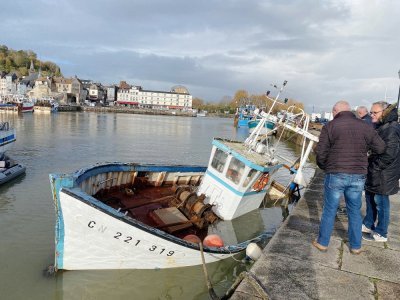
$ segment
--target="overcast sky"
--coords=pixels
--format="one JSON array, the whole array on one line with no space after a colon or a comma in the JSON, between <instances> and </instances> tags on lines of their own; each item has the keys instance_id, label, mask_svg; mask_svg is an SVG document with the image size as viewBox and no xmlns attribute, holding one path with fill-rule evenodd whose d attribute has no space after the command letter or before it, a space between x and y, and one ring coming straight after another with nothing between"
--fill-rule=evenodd
<instances>
[{"instance_id":1,"label":"overcast sky","mask_svg":"<svg viewBox=\"0 0 400 300\"><path fill-rule=\"evenodd\" d=\"M352 105L368 105L384 98L386 94L390 102L397 101L400 80L398 74L400 67L400 0L345 0L319 1L315 0L281 1L229 0L217 1L161 0L0 0L0 43L16 50L33 50L41 60L48 60L58 63L64 76L75 76L107 84L125 80L130 84L141 85L144 89L167 90L177 84L186 86L192 95L208 101L219 101L225 96L232 97L237 90L244 89L251 94L261 94L270 89L273 97L277 92L270 84L281 85L284 80L289 81L282 97L292 98L304 103L308 112L327 110L338 100L345 99Z\"/></svg>"}]
</instances>

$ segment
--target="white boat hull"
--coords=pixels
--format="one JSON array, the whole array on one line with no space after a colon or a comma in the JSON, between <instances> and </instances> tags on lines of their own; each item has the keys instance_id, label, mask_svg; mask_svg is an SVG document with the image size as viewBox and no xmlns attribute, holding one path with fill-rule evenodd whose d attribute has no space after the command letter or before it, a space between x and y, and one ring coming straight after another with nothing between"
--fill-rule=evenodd
<instances>
[{"instance_id":1,"label":"white boat hull","mask_svg":"<svg viewBox=\"0 0 400 300\"><path fill-rule=\"evenodd\" d=\"M11 148L16 140L16 134L15 129L10 127L7 121L2 123L0 123L0 153L3 153Z\"/></svg>"},{"instance_id":2,"label":"white boat hull","mask_svg":"<svg viewBox=\"0 0 400 300\"><path fill-rule=\"evenodd\" d=\"M32 102L23 102L18 104L18 111L22 113L29 113L34 111L34 103Z\"/></svg>"},{"instance_id":3,"label":"white boat hull","mask_svg":"<svg viewBox=\"0 0 400 300\"><path fill-rule=\"evenodd\" d=\"M60 239L57 244L56 266L58 269L75 270L104 269L155 269L174 268L198 265L202 264L201 255L197 245L183 241L179 243L167 238L165 233L155 234L156 229L146 229L139 226L132 226L122 213L101 211L83 200L62 190L60 190L60 200L62 215L62 219L57 228ZM209 263L230 257L236 253L212 253L204 252L205 262Z\"/></svg>"}]
</instances>

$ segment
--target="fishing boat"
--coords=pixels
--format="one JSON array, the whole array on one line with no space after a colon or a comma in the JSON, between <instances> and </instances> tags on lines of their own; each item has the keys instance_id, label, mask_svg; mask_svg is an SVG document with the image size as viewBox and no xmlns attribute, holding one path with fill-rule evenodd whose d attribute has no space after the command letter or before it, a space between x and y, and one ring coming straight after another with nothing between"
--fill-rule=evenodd
<instances>
[{"instance_id":1,"label":"fishing boat","mask_svg":"<svg viewBox=\"0 0 400 300\"><path fill-rule=\"evenodd\" d=\"M40 112L49 112L51 113L58 112L59 104L55 99L51 98L41 98L36 100L34 108L35 109Z\"/></svg>"},{"instance_id":2,"label":"fishing boat","mask_svg":"<svg viewBox=\"0 0 400 300\"><path fill-rule=\"evenodd\" d=\"M55 270L122 269L154 269L175 268L191 266L210 263L228 258L245 250L248 245L265 241L269 235L264 231L250 238L232 238L231 221L257 210L265 197L271 178L277 170L286 165L277 157L273 148L259 132L267 118L262 112L262 119L250 136L243 142L214 137L210 158L207 166L162 165L115 162L98 164L86 167L69 174L53 173L49 175L56 215L55 238ZM308 133L302 128L294 128L299 134L303 134L310 141L306 151L302 151L302 158L293 181L306 186L301 170L316 138Z\"/></svg>"},{"instance_id":3,"label":"fishing boat","mask_svg":"<svg viewBox=\"0 0 400 300\"><path fill-rule=\"evenodd\" d=\"M27 99L25 99L17 104L18 110L18 112L22 113L26 113L33 112L34 110L34 103L31 101Z\"/></svg>"},{"instance_id":4,"label":"fishing boat","mask_svg":"<svg viewBox=\"0 0 400 300\"><path fill-rule=\"evenodd\" d=\"M275 128L276 123L277 119L275 116L270 116L270 120L267 120L264 124L264 126L262 132L263 134L267 134L270 131L274 130ZM261 118L255 118L255 119L248 121L248 126L250 134L256 127L261 120Z\"/></svg>"},{"instance_id":5,"label":"fishing boat","mask_svg":"<svg viewBox=\"0 0 400 300\"><path fill-rule=\"evenodd\" d=\"M6 151L10 149L12 145L16 140L16 136L15 129L10 126L8 122L1 122L0 125L0 185L16 177L25 173L25 166L17 163L12 159L5 154Z\"/></svg>"},{"instance_id":6,"label":"fishing boat","mask_svg":"<svg viewBox=\"0 0 400 300\"><path fill-rule=\"evenodd\" d=\"M248 128L248 123L255 118L254 111L256 110L256 106L251 104L246 104L237 108L235 115L234 122L234 126L240 128Z\"/></svg>"},{"instance_id":7,"label":"fishing boat","mask_svg":"<svg viewBox=\"0 0 400 300\"><path fill-rule=\"evenodd\" d=\"M50 100L51 113L52 112L58 112L59 104L56 100Z\"/></svg>"},{"instance_id":8,"label":"fishing boat","mask_svg":"<svg viewBox=\"0 0 400 300\"><path fill-rule=\"evenodd\" d=\"M17 104L13 103L0 103L0 110L5 111L11 111L13 112L18 110Z\"/></svg>"}]
</instances>

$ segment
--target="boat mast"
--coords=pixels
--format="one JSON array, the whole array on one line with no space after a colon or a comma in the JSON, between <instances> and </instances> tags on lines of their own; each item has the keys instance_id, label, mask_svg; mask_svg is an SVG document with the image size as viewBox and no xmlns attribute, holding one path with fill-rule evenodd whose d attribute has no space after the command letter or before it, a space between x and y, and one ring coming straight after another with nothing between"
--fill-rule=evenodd
<instances>
[{"instance_id":1,"label":"boat mast","mask_svg":"<svg viewBox=\"0 0 400 300\"><path fill-rule=\"evenodd\" d=\"M267 114L261 113L262 117L263 117L257 125L253 132L250 135L245 141L245 144L251 148L255 146L256 146L258 137L260 135L262 128L263 128L268 117L271 113L281 93L285 87L287 83L287 80L284 80L283 84L273 102Z\"/></svg>"}]
</instances>

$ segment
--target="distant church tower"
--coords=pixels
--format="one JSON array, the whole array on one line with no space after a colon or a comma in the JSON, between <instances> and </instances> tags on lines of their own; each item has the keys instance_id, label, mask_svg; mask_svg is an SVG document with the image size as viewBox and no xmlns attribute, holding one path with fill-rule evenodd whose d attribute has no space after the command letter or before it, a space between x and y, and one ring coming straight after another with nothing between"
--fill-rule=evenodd
<instances>
[{"instance_id":1,"label":"distant church tower","mask_svg":"<svg viewBox=\"0 0 400 300\"><path fill-rule=\"evenodd\" d=\"M34 65L32 59L31 62L29 71L29 75L31 75L35 73Z\"/></svg>"}]
</instances>

